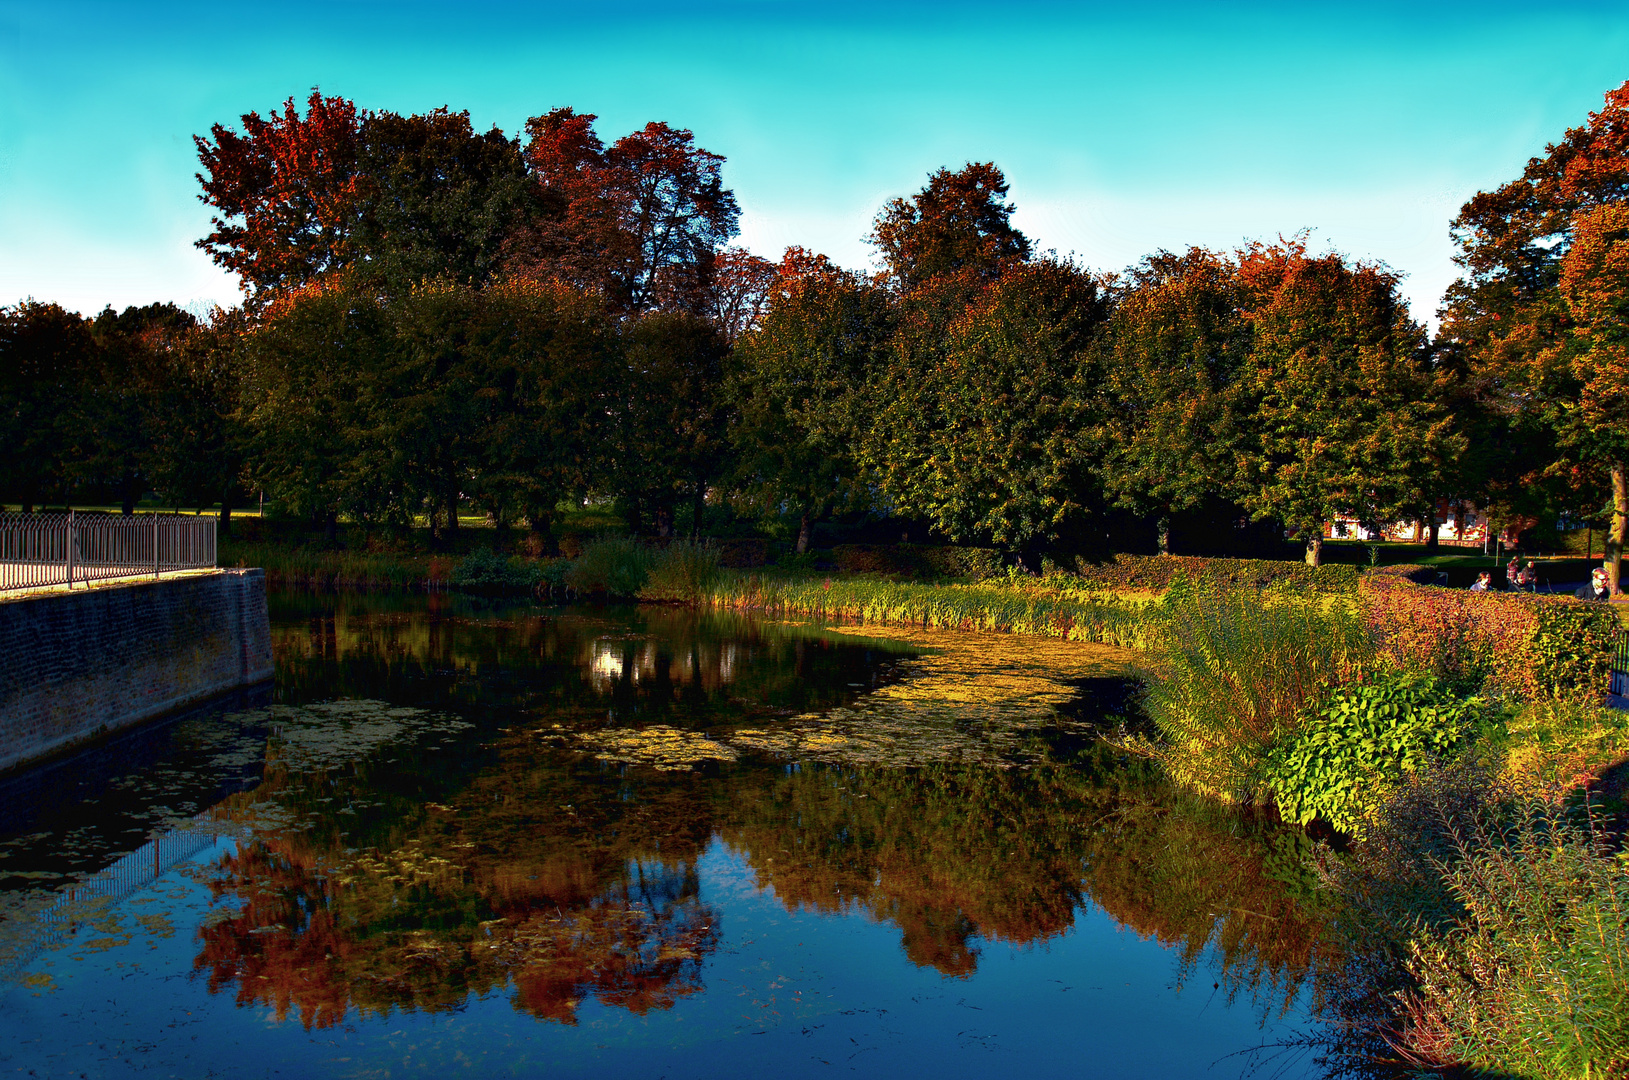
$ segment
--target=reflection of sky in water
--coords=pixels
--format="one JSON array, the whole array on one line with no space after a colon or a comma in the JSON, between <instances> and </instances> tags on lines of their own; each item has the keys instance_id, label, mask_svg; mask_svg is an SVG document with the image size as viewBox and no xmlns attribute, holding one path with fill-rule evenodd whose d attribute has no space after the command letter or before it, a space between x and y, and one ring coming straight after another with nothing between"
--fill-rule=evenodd
<instances>
[{"instance_id":1,"label":"reflection of sky in water","mask_svg":"<svg viewBox=\"0 0 1629 1080\"><path fill-rule=\"evenodd\" d=\"M1297 1017L1312 919L1296 900L1297 833L1258 834L1224 814L1196 813L1127 773L1098 778L1072 745L1047 743L1033 718L1059 691L992 651L980 659L943 652L900 683L881 677L899 655L842 637L661 615L607 636L605 615L581 625L565 619L430 621L395 602L390 619L283 619L279 698L335 705L275 705L233 722L225 750L177 727L203 767L144 762L132 776L181 776L222 803L204 816L239 838L158 855L147 879L87 910L24 965L33 982L0 992L0 1070L42 1074L491 1075L706 1076L843 1073L980 1075L1011 1068L1106 1076L1195 1076L1228 1055L1287 1035L1277 1006ZM915 772L890 766L923 723L910 712L912 678L959 731L986 701L963 684L999 680L1029 749L1026 768L995 768L950 754ZM810 746L840 725L897 727L889 753L822 766L697 753L704 731L724 740L743 710L761 742L780 725L802 724ZM600 696L639 687L633 730L658 732L698 763L667 774L583 754L569 732L609 730ZM0 870L48 857L53 824L43 820L31 841L0 836ZM214 779L242 769L240 744L271 732L250 755L270 762L250 790ZM864 685L883 685L876 708L853 696ZM701 729L651 723L658 711ZM849 719L808 719L837 704ZM62 819L83 831L84 808Z\"/></svg>"}]
</instances>

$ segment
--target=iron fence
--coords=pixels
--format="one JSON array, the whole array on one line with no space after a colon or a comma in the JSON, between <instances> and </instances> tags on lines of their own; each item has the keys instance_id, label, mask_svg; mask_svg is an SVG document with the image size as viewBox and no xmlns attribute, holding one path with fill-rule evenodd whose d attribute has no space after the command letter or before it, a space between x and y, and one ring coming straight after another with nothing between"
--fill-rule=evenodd
<instances>
[{"instance_id":1,"label":"iron fence","mask_svg":"<svg viewBox=\"0 0 1629 1080\"><path fill-rule=\"evenodd\" d=\"M217 560L216 517L146 514L129 516L100 513L80 513L70 510L65 513L24 514L0 512L0 591L61 585L143 575L156 576L166 571L214 568Z\"/></svg>"},{"instance_id":2,"label":"iron fence","mask_svg":"<svg viewBox=\"0 0 1629 1080\"><path fill-rule=\"evenodd\" d=\"M1610 679L1610 689L1611 694L1629 696L1629 630L1619 630Z\"/></svg>"}]
</instances>

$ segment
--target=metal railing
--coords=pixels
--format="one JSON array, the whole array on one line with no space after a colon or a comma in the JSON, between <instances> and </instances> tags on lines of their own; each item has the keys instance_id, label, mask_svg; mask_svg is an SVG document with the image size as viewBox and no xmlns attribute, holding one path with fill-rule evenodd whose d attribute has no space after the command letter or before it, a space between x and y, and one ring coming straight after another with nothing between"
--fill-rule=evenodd
<instances>
[{"instance_id":1,"label":"metal railing","mask_svg":"<svg viewBox=\"0 0 1629 1080\"><path fill-rule=\"evenodd\" d=\"M166 571L214 568L217 558L216 517L146 514L128 516L70 511L63 513L24 514L0 512L0 591L45 587L144 575L156 576Z\"/></svg>"},{"instance_id":2,"label":"metal railing","mask_svg":"<svg viewBox=\"0 0 1629 1080\"><path fill-rule=\"evenodd\" d=\"M1616 695L1629 696L1629 630L1620 630L1611 670L1609 692Z\"/></svg>"}]
</instances>

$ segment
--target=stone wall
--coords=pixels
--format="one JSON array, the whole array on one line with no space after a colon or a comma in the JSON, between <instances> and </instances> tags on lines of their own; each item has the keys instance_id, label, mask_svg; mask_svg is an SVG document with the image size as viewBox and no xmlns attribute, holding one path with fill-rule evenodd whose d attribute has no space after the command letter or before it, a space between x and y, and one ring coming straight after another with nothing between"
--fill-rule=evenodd
<instances>
[{"instance_id":1,"label":"stone wall","mask_svg":"<svg viewBox=\"0 0 1629 1080\"><path fill-rule=\"evenodd\" d=\"M27 764L116 730L153 718L221 693L270 679L273 667L263 571L254 568L89 589L36 594L0 603L0 772Z\"/></svg>"}]
</instances>

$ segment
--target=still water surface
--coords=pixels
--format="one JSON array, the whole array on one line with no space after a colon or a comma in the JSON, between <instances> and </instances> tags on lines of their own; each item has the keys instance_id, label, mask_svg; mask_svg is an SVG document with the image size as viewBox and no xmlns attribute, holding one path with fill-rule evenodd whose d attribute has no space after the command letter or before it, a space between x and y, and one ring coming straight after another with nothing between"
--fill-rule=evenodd
<instances>
[{"instance_id":1,"label":"still water surface","mask_svg":"<svg viewBox=\"0 0 1629 1080\"><path fill-rule=\"evenodd\" d=\"M1306 979L1324 917L1303 866L1304 837L1180 798L1147 769L1104 750L1097 736L1131 709L1121 657L1107 650L1007 639L908 634L905 641L672 610L496 607L447 598L274 596L275 689L215 706L0 787L0 1075L79 1076L595 1076L1062 1075L1095 1077L1311 1075L1307 1060L1268 1049L1306 1029Z\"/></svg>"}]
</instances>

